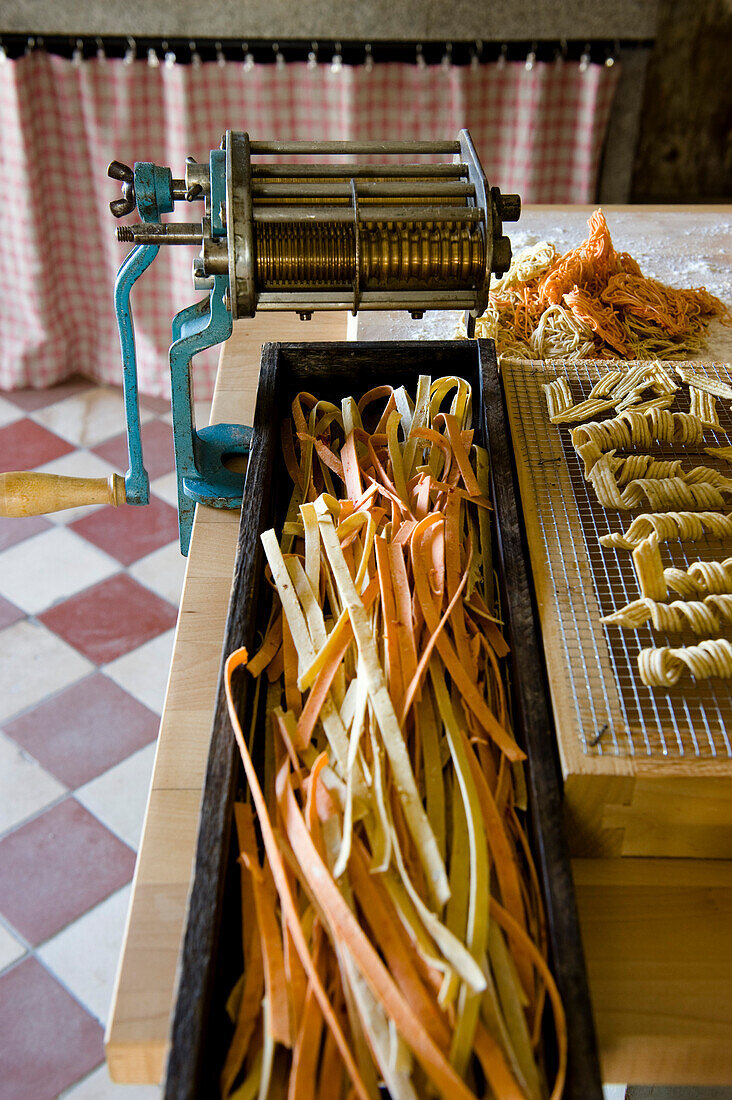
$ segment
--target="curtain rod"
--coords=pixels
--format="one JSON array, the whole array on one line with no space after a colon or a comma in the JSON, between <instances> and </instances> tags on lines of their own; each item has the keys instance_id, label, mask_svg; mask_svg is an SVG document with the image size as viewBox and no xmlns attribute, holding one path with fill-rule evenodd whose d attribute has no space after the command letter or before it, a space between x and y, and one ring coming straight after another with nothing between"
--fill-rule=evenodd
<instances>
[{"instance_id":1,"label":"curtain rod","mask_svg":"<svg viewBox=\"0 0 732 1100\"><path fill-rule=\"evenodd\" d=\"M198 64L202 62L242 62L249 67L255 64L285 64L291 62L330 63L332 67L366 65L400 62L421 65L463 65L510 61L579 61L588 64L612 64L621 50L652 48L652 39L614 39L489 42L460 40L420 43L388 42L280 40L197 39L108 36L35 36L31 34L10 34L0 36L0 57L15 59L38 49L77 61L105 57L173 64Z\"/></svg>"}]
</instances>

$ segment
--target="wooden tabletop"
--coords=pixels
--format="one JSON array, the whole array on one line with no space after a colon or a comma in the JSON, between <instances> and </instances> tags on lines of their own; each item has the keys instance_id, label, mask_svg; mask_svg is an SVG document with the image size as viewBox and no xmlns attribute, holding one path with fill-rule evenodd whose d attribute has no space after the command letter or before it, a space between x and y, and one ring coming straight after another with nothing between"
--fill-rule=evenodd
<instances>
[{"instance_id":1,"label":"wooden tabletop","mask_svg":"<svg viewBox=\"0 0 732 1100\"><path fill-rule=\"evenodd\" d=\"M732 865L727 861L639 859L577 860L573 866L604 1078L609 1083L726 1084L732 1081ZM152 1084L162 1079L175 994L176 972L183 932L224 629L235 554L238 513L197 508L167 693L128 919L106 1039L107 1060L114 1081ZM732 293L729 282L730 208L651 209L616 208L626 232L641 241L652 229L653 247L664 260L676 248L690 276L684 285L706 284L730 302ZM235 324L233 337L223 346L211 421L251 423L262 342L269 340L336 340L346 338L346 315L319 313L307 324L290 315L266 314ZM580 240L585 208L545 207L526 210L522 219L523 234L537 238L558 226L557 245L564 249ZM354 336L370 339L394 336L395 315L365 315ZM616 246L633 252L633 245L615 232ZM414 336L439 334L428 324ZM613 230L615 208L605 210ZM661 278L664 271L647 270Z\"/></svg>"}]
</instances>

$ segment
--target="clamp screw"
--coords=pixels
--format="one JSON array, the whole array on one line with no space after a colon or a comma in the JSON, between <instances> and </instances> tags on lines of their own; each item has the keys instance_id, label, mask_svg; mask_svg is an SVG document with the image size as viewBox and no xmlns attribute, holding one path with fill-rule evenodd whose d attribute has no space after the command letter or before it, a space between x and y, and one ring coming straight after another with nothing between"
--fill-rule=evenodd
<instances>
[{"instance_id":1,"label":"clamp screw","mask_svg":"<svg viewBox=\"0 0 732 1100\"><path fill-rule=\"evenodd\" d=\"M130 167L116 160L110 163L108 167L108 177L122 182L122 198L114 200L110 203L110 210L115 217L119 218L131 213L135 209L136 203L134 184L134 173Z\"/></svg>"}]
</instances>

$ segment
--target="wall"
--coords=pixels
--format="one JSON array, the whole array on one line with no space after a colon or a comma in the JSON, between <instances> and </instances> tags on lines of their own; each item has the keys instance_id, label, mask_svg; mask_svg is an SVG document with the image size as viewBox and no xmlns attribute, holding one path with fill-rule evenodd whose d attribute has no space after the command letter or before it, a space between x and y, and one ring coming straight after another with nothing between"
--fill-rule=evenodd
<instances>
[{"instance_id":1,"label":"wall","mask_svg":"<svg viewBox=\"0 0 732 1100\"><path fill-rule=\"evenodd\" d=\"M569 38L652 38L655 30L657 0L492 0L488 3L474 0L402 0L398 4L390 0L311 0L295 3L291 0L222 0L207 3L196 0L168 0L162 5L143 0L129 0L115 5L107 0L52 0L4 0L0 17L0 32L159 36L170 37L317 38L355 40L407 40L462 39L509 40Z\"/></svg>"},{"instance_id":2,"label":"wall","mask_svg":"<svg viewBox=\"0 0 732 1100\"><path fill-rule=\"evenodd\" d=\"M638 147L635 161L631 194L633 201L644 203L720 202L732 200L732 84L728 65L732 54L732 0L661 0L657 41L648 65Z\"/></svg>"}]
</instances>

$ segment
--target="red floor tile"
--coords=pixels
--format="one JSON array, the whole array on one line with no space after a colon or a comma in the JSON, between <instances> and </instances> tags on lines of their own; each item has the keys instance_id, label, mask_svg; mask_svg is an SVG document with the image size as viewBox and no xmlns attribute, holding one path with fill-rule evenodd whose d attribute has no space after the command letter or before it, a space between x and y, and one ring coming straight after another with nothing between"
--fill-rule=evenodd
<instances>
[{"instance_id":1,"label":"red floor tile","mask_svg":"<svg viewBox=\"0 0 732 1100\"><path fill-rule=\"evenodd\" d=\"M2 396L19 407L29 412L45 407L90 388L94 388L97 384L79 375L75 375L65 381L51 387L40 389L31 389L8 391L2 391Z\"/></svg>"},{"instance_id":2,"label":"red floor tile","mask_svg":"<svg viewBox=\"0 0 732 1100\"><path fill-rule=\"evenodd\" d=\"M178 537L178 524L177 509L152 495L150 503L145 506L106 507L71 524L72 529L127 566Z\"/></svg>"},{"instance_id":3,"label":"red floor tile","mask_svg":"<svg viewBox=\"0 0 732 1100\"><path fill-rule=\"evenodd\" d=\"M33 945L39 944L128 882L134 873L135 853L108 830L91 814L71 797L0 839L0 913Z\"/></svg>"},{"instance_id":4,"label":"red floor tile","mask_svg":"<svg viewBox=\"0 0 732 1100\"><path fill-rule=\"evenodd\" d=\"M25 612L18 608L13 604L1 597L0 598L0 631L25 617Z\"/></svg>"},{"instance_id":5,"label":"red floor tile","mask_svg":"<svg viewBox=\"0 0 732 1100\"><path fill-rule=\"evenodd\" d=\"M68 787L75 788L92 779L156 738L160 718L103 674L96 673L42 703L4 726L4 731Z\"/></svg>"},{"instance_id":6,"label":"red floor tile","mask_svg":"<svg viewBox=\"0 0 732 1100\"><path fill-rule=\"evenodd\" d=\"M0 471L25 470L35 468L71 452L75 449L72 445L28 418L23 418L0 429Z\"/></svg>"},{"instance_id":7,"label":"red floor tile","mask_svg":"<svg viewBox=\"0 0 732 1100\"><path fill-rule=\"evenodd\" d=\"M44 624L96 664L106 664L174 626L177 618L177 610L169 603L141 585L128 575L120 573L53 607L39 617Z\"/></svg>"},{"instance_id":8,"label":"red floor tile","mask_svg":"<svg viewBox=\"0 0 732 1100\"><path fill-rule=\"evenodd\" d=\"M34 958L29 958L0 976L0 1050L2 1054L2 1068L0 1072L0 1100L51 1100L103 1062L103 1028Z\"/></svg>"},{"instance_id":9,"label":"red floor tile","mask_svg":"<svg viewBox=\"0 0 732 1100\"><path fill-rule=\"evenodd\" d=\"M53 525L41 516L33 517L11 518L0 517L0 551L43 531L49 528Z\"/></svg>"},{"instance_id":10,"label":"red floor tile","mask_svg":"<svg viewBox=\"0 0 732 1100\"><path fill-rule=\"evenodd\" d=\"M141 435L145 467L152 481L175 469L175 463L172 427L162 420L152 420L142 425ZM127 434L123 433L92 449L95 453L121 470L126 470L128 465Z\"/></svg>"}]
</instances>

